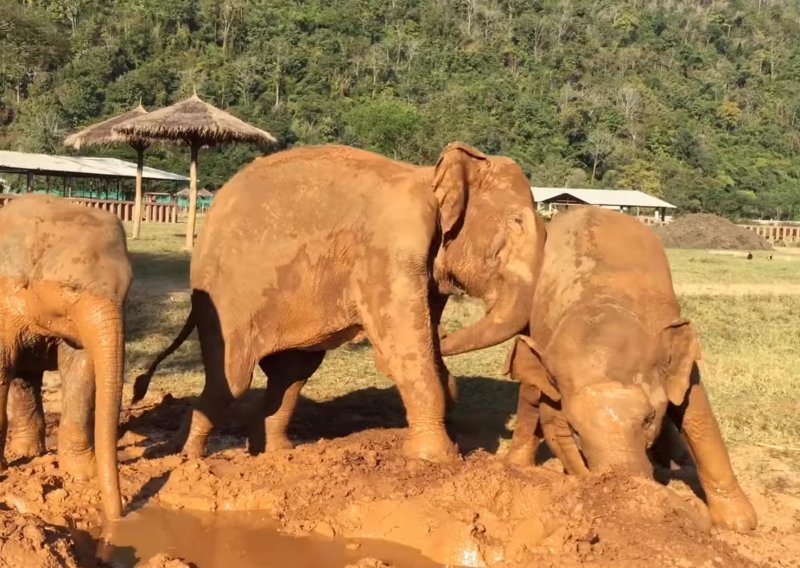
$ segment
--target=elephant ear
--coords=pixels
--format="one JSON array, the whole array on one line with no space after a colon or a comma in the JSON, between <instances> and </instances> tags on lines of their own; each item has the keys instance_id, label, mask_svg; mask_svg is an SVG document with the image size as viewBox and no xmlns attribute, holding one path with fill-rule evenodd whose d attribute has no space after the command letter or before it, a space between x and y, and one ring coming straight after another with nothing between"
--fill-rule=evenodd
<instances>
[{"instance_id":1,"label":"elephant ear","mask_svg":"<svg viewBox=\"0 0 800 568\"><path fill-rule=\"evenodd\" d=\"M507 357L504 365L503 374L507 375L511 374L512 378L524 384L534 386L554 402L560 401L561 396L556 387L550 380L550 376L541 354L532 338L524 335L519 335Z\"/></svg>"},{"instance_id":2,"label":"elephant ear","mask_svg":"<svg viewBox=\"0 0 800 568\"><path fill-rule=\"evenodd\" d=\"M466 207L468 183L477 166L478 162L487 160L488 156L474 148L460 142L454 142L447 145L441 153L435 169L433 181L433 191L439 205L441 227L443 235L447 235L456 226L463 215Z\"/></svg>"},{"instance_id":3,"label":"elephant ear","mask_svg":"<svg viewBox=\"0 0 800 568\"><path fill-rule=\"evenodd\" d=\"M688 320L681 318L667 325L660 333L660 338L662 358L661 363L661 373L668 398L673 405L681 405L690 385L690 379L693 366L701 357L699 342L695 333Z\"/></svg>"}]
</instances>

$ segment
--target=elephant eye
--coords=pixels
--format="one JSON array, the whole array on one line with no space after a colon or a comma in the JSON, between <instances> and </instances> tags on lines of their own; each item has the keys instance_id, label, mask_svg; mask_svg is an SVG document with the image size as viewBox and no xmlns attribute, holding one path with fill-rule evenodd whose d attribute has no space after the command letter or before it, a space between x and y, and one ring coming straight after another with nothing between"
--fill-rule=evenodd
<instances>
[{"instance_id":1,"label":"elephant eye","mask_svg":"<svg viewBox=\"0 0 800 568\"><path fill-rule=\"evenodd\" d=\"M649 429L653 424L655 420L655 415L656 417L655 411L653 411L644 419L643 424L644 428Z\"/></svg>"}]
</instances>

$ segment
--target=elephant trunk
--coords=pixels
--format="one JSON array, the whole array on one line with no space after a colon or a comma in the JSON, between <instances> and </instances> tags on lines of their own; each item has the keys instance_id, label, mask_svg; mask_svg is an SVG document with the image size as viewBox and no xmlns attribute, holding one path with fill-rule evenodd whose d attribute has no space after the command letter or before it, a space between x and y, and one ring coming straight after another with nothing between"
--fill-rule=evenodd
<instances>
[{"instance_id":1,"label":"elephant trunk","mask_svg":"<svg viewBox=\"0 0 800 568\"><path fill-rule=\"evenodd\" d=\"M98 477L104 513L107 520L120 519L122 510L117 459L117 433L122 394L124 355L124 329L122 307L111 299L95 297L84 301L80 304L76 321L79 339L93 361L96 385L95 424L94 443Z\"/></svg>"},{"instance_id":2,"label":"elephant trunk","mask_svg":"<svg viewBox=\"0 0 800 568\"><path fill-rule=\"evenodd\" d=\"M442 356L455 355L494 346L511 338L525 328L528 324L534 288L532 283L514 279L513 283L509 284L499 291L496 303L490 308L482 319L467 327L457 330L441 339L440 348Z\"/></svg>"},{"instance_id":3,"label":"elephant trunk","mask_svg":"<svg viewBox=\"0 0 800 568\"><path fill-rule=\"evenodd\" d=\"M598 445L583 443L582 450L585 455L591 471L607 471L611 470L649 478L653 476L653 469L646 452L644 441L622 441L616 442L607 440L603 443Z\"/></svg>"}]
</instances>

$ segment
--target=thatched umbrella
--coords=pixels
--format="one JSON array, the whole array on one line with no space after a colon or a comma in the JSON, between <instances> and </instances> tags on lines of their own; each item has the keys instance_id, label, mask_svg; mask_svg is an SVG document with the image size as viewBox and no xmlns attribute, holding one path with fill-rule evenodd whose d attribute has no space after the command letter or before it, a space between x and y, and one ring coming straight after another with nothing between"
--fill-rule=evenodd
<instances>
[{"instance_id":1,"label":"thatched umbrella","mask_svg":"<svg viewBox=\"0 0 800 568\"><path fill-rule=\"evenodd\" d=\"M186 237L186 246L190 250L193 245L196 215L197 185L197 160L200 147L235 142L249 142L265 144L273 144L278 141L269 133L253 126L201 100L195 93L192 97L167 107L152 112L119 125L114 130L121 134L143 138L183 142L189 146L191 152L189 214Z\"/></svg>"},{"instance_id":2,"label":"thatched umbrella","mask_svg":"<svg viewBox=\"0 0 800 568\"><path fill-rule=\"evenodd\" d=\"M142 215L142 185L144 152L151 143L145 139L116 132L114 128L130 120L148 114L140 103L136 108L93 125L69 136L65 139L64 144L79 150L82 146L103 145L108 145L125 142L131 145L137 153L137 168L135 190L133 228L132 239L139 238Z\"/></svg>"},{"instance_id":3,"label":"thatched umbrella","mask_svg":"<svg viewBox=\"0 0 800 568\"><path fill-rule=\"evenodd\" d=\"M197 197L205 197L207 198L215 196L213 193L205 189L200 189L197 193ZM178 197L190 197L191 193L189 188L185 188L174 194Z\"/></svg>"}]
</instances>

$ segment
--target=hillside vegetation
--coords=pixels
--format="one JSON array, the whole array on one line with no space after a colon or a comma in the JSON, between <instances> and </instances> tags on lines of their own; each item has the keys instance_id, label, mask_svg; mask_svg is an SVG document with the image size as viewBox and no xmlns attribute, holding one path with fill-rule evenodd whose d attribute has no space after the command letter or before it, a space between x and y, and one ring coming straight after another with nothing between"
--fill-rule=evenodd
<instances>
[{"instance_id":1,"label":"hillside vegetation","mask_svg":"<svg viewBox=\"0 0 800 568\"><path fill-rule=\"evenodd\" d=\"M432 163L446 142L457 139L518 159L536 185L636 188L664 197L687 211L708 211L732 217L800 218L800 41L800 9L794 0L153 0L0 0L0 146L35 151L62 151L61 141L66 132L142 102L148 108L165 105L196 91L202 97L276 134L284 145L338 142L369 148L401 159ZM201 184L215 188L258 151L245 145L202 154ZM183 170L187 152L157 147L148 153L148 164ZM122 147L113 153L128 156Z\"/></svg>"}]
</instances>

